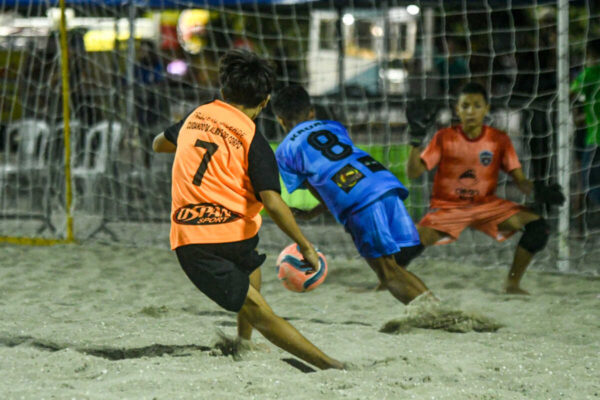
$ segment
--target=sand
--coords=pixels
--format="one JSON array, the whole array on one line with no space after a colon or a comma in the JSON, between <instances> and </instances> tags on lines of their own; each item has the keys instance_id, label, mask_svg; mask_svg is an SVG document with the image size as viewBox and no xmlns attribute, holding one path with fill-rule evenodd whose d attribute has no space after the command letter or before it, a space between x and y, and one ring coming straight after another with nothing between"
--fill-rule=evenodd
<instances>
[{"instance_id":1,"label":"sand","mask_svg":"<svg viewBox=\"0 0 600 400\"><path fill-rule=\"evenodd\" d=\"M271 345L256 331L253 338L254 349L242 352L239 356L225 355L218 345L220 331L229 336L235 335L235 315L222 310L202 295L186 278L171 251L154 248L128 248L93 244L82 246L32 247L0 246L0 399L475 399L600 399L600 282L599 278L528 271L522 284L533 296L508 296L499 292L506 270L440 260L417 260L411 267L442 300L445 307L485 316L503 326L493 332L453 332L409 327L393 333L379 332L387 322L408 317L410 310L386 292L374 292L375 276L361 259L330 259L327 281L313 292L297 294L286 291L276 278L272 254L263 267L263 293L276 312L285 317L329 355L352 364L351 371L312 371L288 354Z\"/></svg>"}]
</instances>

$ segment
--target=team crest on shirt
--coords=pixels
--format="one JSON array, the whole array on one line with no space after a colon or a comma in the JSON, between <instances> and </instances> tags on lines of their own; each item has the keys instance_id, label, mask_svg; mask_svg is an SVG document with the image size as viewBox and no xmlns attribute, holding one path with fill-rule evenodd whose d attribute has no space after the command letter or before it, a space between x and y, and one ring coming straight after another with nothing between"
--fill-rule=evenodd
<instances>
[{"instance_id":1,"label":"team crest on shirt","mask_svg":"<svg viewBox=\"0 0 600 400\"><path fill-rule=\"evenodd\" d=\"M493 159L493 154L491 151L487 150L484 150L479 153L479 158L482 165L486 166L490 165Z\"/></svg>"},{"instance_id":2,"label":"team crest on shirt","mask_svg":"<svg viewBox=\"0 0 600 400\"><path fill-rule=\"evenodd\" d=\"M365 177L364 174L349 164L347 164L335 174L332 178L333 182L339 187L347 193L362 179Z\"/></svg>"},{"instance_id":3,"label":"team crest on shirt","mask_svg":"<svg viewBox=\"0 0 600 400\"><path fill-rule=\"evenodd\" d=\"M188 204L178 209L173 215L173 222L184 225L204 225L221 224L231 222L240 218L242 216L220 205L209 203L200 203L198 204Z\"/></svg>"}]
</instances>

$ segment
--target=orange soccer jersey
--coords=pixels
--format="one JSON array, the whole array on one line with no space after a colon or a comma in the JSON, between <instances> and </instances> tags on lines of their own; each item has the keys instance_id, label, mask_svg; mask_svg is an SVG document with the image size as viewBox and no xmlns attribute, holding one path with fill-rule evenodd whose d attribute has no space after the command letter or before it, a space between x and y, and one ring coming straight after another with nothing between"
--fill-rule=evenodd
<instances>
[{"instance_id":1,"label":"orange soccer jersey","mask_svg":"<svg viewBox=\"0 0 600 400\"><path fill-rule=\"evenodd\" d=\"M474 139L470 139L465 135L460 125L439 130L420 156L429 171L438 165L433 184L430 207L434 209L439 208L450 208L487 202L496 199L495 194L500 170L509 172L521 166L509 136L504 132L488 126L483 126L481 135Z\"/></svg>"},{"instance_id":2,"label":"orange soccer jersey","mask_svg":"<svg viewBox=\"0 0 600 400\"><path fill-rule=\"evenodd\" d=\"M223 102L217 100L195 109L183 122L177 140L177 148L172 170L172 218L170 238L172 249L188 244L219 243L238 241L250 238L257 234L261 224L260 212L263 204L258 201L247 173L249 148L255 133L255 123L239 110Z\"/></svg>"}]
</instances>

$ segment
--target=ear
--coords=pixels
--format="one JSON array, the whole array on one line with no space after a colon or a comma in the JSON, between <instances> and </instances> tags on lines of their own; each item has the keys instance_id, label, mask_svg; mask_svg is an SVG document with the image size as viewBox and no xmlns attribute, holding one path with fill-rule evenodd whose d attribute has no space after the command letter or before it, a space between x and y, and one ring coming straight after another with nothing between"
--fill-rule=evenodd
<instances>
[{"instance_id":1,"label":"ear","mask_svg":"<svg viewBox=\"0 0 600 400\"><path fill-rule=\"evenodd\" d=\"M316 115L314 107L313 108L312 106L310 110L307 118L310 120L314 120L315 119L315 115Z\"/></svg>"}]
</instances>

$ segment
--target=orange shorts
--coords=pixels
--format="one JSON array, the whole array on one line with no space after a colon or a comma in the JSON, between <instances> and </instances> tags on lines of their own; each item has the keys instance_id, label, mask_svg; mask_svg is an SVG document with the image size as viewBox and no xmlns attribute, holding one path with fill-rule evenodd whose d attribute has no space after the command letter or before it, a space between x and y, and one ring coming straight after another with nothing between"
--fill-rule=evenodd
<instances>
[{"instance_id":1,"label":"orange shorts","mask_svg":"<svg viewBox=\"0 0 600 400\"><path fill-rule=\"evenodd\" d=\"M468 227L478 230L490 236L500 242L505 240L514 234L516 231L498 231L498 225L517 213L526 209L524 206L518 204L504 199L497 198L483 203L453 208L441 208L435 209L426 214L418 224L424 226L446 233L448 236L441 239L435 244L445 244L457 240L461 232Z\"/></svg>"}]
</instances>

